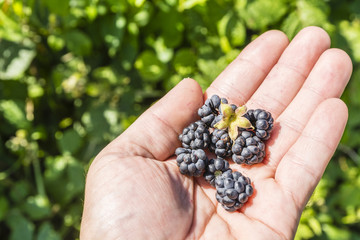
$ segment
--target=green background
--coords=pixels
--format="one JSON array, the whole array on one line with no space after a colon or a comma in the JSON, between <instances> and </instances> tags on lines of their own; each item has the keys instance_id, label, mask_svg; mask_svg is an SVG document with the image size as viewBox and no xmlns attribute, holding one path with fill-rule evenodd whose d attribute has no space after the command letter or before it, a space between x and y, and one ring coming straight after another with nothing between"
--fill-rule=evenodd
<instances>
[{"instance_id":1,"label":"green background","mask_svg":"<svg viewBox=\"0 0 360 240\"><path fill-rule=\"evenodd\" d=\"M350 118L343 138L332 160L303 213L296 237L298 239L360 239L360 155L360 1L312 0L151 0L0 0L0 218L0 235L2 239L36 240L49 239L78 239L83 200L83 194L86 171L93 157L110 141L122 132L151 104L162 96L184 77L193 77L205 89L211 82L239 53L244 46L266 30L279 29L285 32L290 39L304 26L315 25L324 28L331 36L332 46L345 50L353 60L354 74L342 98L349 107Z\"/></svg>"}]
</instances>

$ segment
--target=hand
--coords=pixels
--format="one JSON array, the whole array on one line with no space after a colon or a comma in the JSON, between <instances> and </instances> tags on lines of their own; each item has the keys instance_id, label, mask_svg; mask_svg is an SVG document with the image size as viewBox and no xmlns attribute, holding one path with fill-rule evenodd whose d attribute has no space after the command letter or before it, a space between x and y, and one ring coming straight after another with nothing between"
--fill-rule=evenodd
<instances>
[{"instance_id":1,"label":"hand","mask_svg":"<svg viewBox=\"0 0 360 240\"><path fill-rule=\"evenodd\" d=\"M352 64L347 54L338 49L330 49L330 38L323 30L316 27L308 27L299 32L289 44L287 37L280 31L269 31L260 36L246 47L241 53L216 79L203 95L201 88L194 80L185 79L143 114L122 134L101 151L92 164L87 175L84 209L81 230L81 239L274 239L290 239L294 237L302 211L322 175L340 140L347 120L347 106L339 99L352 73ZM238 105L246 104L249 109L261 108L271 112L276 122L270 140L267 141L266 158L264 162L250 167L234 164L230 166L252 179L254 190L254 194L244 206L237 212L232 213L225 211L215 198L215 189L201 178L192 178L181 175L175 161L174 150L181 145L177 136L188 124L198 119L197 109L202 106L205 98L217 94Z\"/></svg>"}]
</instances>

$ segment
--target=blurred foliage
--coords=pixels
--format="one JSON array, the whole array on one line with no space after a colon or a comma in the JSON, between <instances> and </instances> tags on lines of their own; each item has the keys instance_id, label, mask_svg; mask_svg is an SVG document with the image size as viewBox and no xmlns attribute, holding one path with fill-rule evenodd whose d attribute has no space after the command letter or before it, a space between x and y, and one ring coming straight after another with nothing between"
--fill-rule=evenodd
<instances>
[{"instance_id":1,"label":"blurred foliage","mask_svg":"<svg viewBox=\"0 0 360 240\"><path fill-rule=\"evenodd\" d=\"M341 144L304 212L295 239L360 239L360 155L360 97L360 2L356 0L280 0L276 1L258 0L67 0L0 0L0 235L5 239L77 239L79 230L86 169L92 159L103 147L131 124L141 112L185 77L193 77L205 89L211 82L237 55L245 45L265 31L271 29L281 29L291 38L304 26L315 25L324 28L332 37L332 45L348 52L354 63L354 75L342 98L349 106L350 119Z\"/></svg>"}]
</instances>

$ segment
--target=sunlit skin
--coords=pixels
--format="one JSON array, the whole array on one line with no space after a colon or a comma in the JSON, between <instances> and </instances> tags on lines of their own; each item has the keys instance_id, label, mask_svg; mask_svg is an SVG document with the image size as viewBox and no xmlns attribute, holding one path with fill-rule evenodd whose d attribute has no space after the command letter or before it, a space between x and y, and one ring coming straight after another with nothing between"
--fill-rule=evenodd
<instances>
[{"instance_id":1,"label":"sunlit skin","mask_svg":"<svg viewBox=\"0 0 360 240\"><path fill-rule=\"evenodd\" d=\"M204 94L197 82L191 79L184 79L161 99L144 113L122 134L101 151L90 166L87 177L80 239L201 239L292 239L295 234L302 211L323 173L335 150L342 135L348 116L346 105L339 99L350 77L352 70L352 64L347 54L342 50L330 48L330 38L322 29L315 27L308 27L299 32L290 43L284 33L277 31L269 31L260 36L247 46L240 54L213 82ZM203 104L205 99L215 94L225 97L232 103L239 105L246 103L248 109L262 108L272 113L275 123L271 138L267 142L266 152L267 156L263 162L249 167L240 166L232 163L231 167L250 177L253 183L254 193L247 203L238 212L230 213L226 211L215 200L215 189L201 178L192 178L181 175L175 162L174 151L180 144L178 137L184 127L198 119L197 110Z\"/></svg>"}]
</instances>

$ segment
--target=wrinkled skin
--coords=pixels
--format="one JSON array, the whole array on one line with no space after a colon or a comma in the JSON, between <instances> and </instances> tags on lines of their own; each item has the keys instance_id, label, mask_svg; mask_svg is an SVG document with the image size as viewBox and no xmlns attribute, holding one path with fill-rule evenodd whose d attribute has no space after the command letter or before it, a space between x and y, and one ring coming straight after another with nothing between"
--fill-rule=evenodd
<instances>
[{"instance_id":1,"label":"wrinkled skin","mask_svg":"<svg viewBox=\"0 0 360 240\"><path fill-rule=\"evenodd\" d=\"M83 216L80 236L82 240L89 239L292 239L295 234L302 211L323 173L337 146L347 121L347 106L339 99L352 73L352 64L347 54L338 49L330 49L330 37L321 29L316 27L308 27L299 32L290 43L281 31L269 31L260 36L246 47L240 54L214 81L204 94L198 84L193 79L185 79L143 114L122 134L101 151L92 163L87 176ZM239 212L228 213L216 202L214 189L201 178L191 178L181 175L175 162L174 150L181 145L177 137L188 124L198 119L197 110L203 103L205 99L213 94L217 94L238 105L246 103L248 109L262 108L272 113L275 121L272 137L268 140L266 149L267 155L263 162L250 167L231 164L232 168L240 171L253 180L254 194Z\"/></svg>"}]
</instances>

